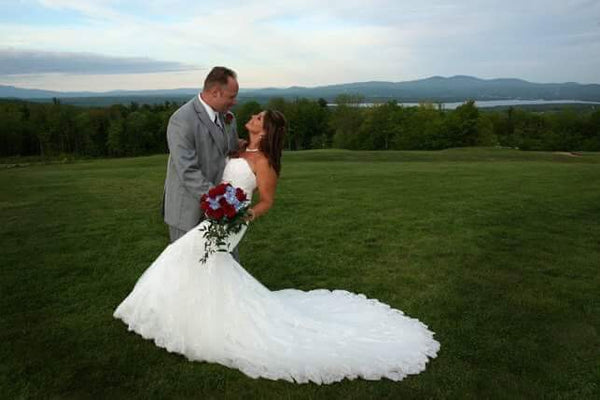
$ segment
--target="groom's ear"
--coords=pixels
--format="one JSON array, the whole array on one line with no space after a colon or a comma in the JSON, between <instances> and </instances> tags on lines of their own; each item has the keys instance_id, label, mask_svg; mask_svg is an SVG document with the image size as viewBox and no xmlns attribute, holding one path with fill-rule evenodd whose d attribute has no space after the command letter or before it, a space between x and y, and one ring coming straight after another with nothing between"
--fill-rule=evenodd
<instances>
[{"instance_id":1,"label":"groom's ear","mask_svg":"<svg viewBox=\"0 0 600 400\"><path fill-rule=\"evenodd\" d=\"M212 98L217 97L218 91L219 90L218 85L214 85L202 91L206 94L207 97Z\"/></svg>"},{"instance_id":2,"label":"groom's ear","mask_svg":"<svg viewBox=\"0 0 600 400\"><path fill-rule=\"evenodd\" d=\"M213 86L209 88L210 93L211 95L216 97L224 91L224 87L222 85L218 84L214 84Z\"/></svg>"}]
</instances>

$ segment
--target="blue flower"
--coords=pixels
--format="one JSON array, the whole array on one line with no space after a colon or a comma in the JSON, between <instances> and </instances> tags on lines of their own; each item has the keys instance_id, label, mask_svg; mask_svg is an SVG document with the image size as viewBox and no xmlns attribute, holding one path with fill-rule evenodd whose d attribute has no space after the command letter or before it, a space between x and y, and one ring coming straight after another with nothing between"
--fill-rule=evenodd
<instances>
[{"instance_id":1,"label":"blue flower","mask_svg":"<svg viewBox=\"0 0 600 400\"><path fill-rule=\"evenodd\" d=\"M209 198L208 200L210 208L213 210L215 210L219 208L220 206L218 200L216 199Z\"/></svg>"},{"instance_id":2,"label":"blue flower","mask_svg":"<svg viewBox=\"0 0 600 400\"><path fill-rule=\"evenodd\" d=\"M228 190L224 196L227 202L231 205L236 205L234 204L238 201L235 195L235 191L232 192Z\"/></svg>"}]
</instances>

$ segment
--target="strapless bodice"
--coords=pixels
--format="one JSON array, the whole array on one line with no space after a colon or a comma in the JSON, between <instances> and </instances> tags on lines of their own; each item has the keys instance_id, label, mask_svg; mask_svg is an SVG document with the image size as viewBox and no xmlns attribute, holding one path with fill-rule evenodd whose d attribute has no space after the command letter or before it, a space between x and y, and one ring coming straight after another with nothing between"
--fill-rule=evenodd
<instances>
[{"instance_id":1,"label":"strapless bodice","mask_svg":"<svg viewBox=\"0 0 600 400\"><path fill-rule=\"evenodd\" d=\"M252 194L256 187L257 186L256 177L249 164L248 161L243 158L232 158L227 160L222 179L223 182L227 182L234 186L243 189L250 200L252 198Z\"/></svg>"}]
</instances>

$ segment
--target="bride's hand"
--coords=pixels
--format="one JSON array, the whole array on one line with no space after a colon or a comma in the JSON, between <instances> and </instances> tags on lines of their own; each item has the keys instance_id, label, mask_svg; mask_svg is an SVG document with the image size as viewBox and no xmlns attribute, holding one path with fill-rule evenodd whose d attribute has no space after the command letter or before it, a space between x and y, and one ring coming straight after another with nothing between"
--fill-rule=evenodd
<instances>
[{"instance_id":1,"label":"bride's hand","mask_svg":"<svg viewBox=\"0 0 600 400\"><path fill-rule=\"evenodd\" d=\"M253 209L249 208L247 211L247 214L245 218L244 218L246 222L250 222L254 221L256 217L255 213Z\"/></svg>"}]
</instances>

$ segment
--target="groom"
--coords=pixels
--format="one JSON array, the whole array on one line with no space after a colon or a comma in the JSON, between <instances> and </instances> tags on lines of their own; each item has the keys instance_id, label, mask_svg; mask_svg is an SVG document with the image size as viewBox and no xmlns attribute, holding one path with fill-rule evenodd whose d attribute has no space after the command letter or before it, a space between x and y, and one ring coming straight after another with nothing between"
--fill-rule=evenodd
<instances>
[{"instance_id":1,"label":"groom","mask_svg":"<svg viewBox=\"0 0 600 400\"><path fill-rule=\"evenodd\" d=\"M170 241L174 242L201 221L200 199L203 193L207 193L210 188L221 181L227 155L238 149L238 138L235 119L225 126L224 115L235 104L239 87L236 72L224 67L214 67L206 77L202 92L180 107L170 118L167 129L167 137L169 152L167 172L164 189L163 206L164 221L169 227Z\"/></svg>"}]
</instances>

